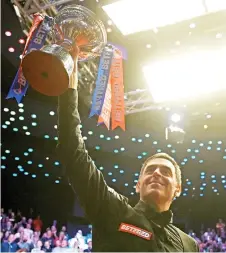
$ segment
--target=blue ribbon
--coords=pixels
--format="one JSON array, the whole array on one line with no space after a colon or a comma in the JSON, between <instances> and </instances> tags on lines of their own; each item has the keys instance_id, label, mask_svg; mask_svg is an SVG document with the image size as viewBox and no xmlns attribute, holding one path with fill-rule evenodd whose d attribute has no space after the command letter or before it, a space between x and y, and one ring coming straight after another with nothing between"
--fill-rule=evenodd
<instances>
[{"instance_id":1,"label":"blue ribbon","mask_svg":"<svg viewBox=\"0 0 226 253\"><path fill-rule=\"evenodd\" d=\"M47 16L46 16L39 26L35 31L28 46L26 54L34 50L40 50L43 46L45 42L47 35L51 28L49 24L51 20L51 18ZM24 76L22 72L19 79L19 71L21 70L18 70L14 80L11 86L7 96L6 99L12 98L16 98L17 103L20 103L24 95L25 95L29 85Z\"/></svg>"},{"instance_id":2,"label":"blue ribbon","mask_svg":"<svg viewBox=\"0 0 226 253\"><path fill-rule=\"evenodd\" d=\"M91 111L89 117L91 117L95 115L100 115L101 113L102 107L104 102L105 96L106 91L109 78L110 71L113 55L113 49L108 47L106 47L103 51L101 56L99 65L97 78L96 83L96 88L95 88L92 100L92 106Z\"/></svg>"}]
</instances>

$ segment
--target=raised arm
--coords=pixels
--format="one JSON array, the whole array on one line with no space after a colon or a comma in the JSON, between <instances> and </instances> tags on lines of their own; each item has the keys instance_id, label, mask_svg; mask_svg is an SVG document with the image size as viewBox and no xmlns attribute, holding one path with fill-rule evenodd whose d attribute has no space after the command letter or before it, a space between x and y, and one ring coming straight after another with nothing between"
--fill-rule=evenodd
<instances>
[{"instance_id":1,"label":"raised arm","mask_svg":"<svg viewBox=\"0 0 226 253\"><path fill-rule=\"evenodd\" d=\"M70 182L75 190L88 218L94 223L98 222L98 217L104 218L105 215L117 215L125 210L127 201L127 198L115 192L112 188L108 187L101 172L96 168L85 147L79 126L80 122L80 118L78 110L77 74L76 70L70 81L70 87L67 92L60 96L58 100L58 130L59 140L57 148L59 154L67 175L70 180ZM77 67L77 60L74 61Z\"/></svg>"}]
</instances>

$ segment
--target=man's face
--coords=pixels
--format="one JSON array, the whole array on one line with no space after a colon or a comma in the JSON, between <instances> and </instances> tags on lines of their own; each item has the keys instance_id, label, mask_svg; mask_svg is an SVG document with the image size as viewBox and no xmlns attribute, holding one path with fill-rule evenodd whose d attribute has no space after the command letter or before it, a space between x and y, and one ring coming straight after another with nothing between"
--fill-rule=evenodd
<instances>
[{"instance_id":1,"label":"man's face","mask_svg":"<svg viewBox=\"0 0 226 253\"><path fill-rule=\"evenodd\" d=\"M163 203L171 203L174 198L176 191L179 195L181 191L181 186L177 182L176 177L176 173L174 165L169 161L163 158L156 158L149 161L141 174L138 182L136 187L136 191L140 193L141 200L145 201L149 201L151 200L158 204Z\"/></svg>"}]
</instances>

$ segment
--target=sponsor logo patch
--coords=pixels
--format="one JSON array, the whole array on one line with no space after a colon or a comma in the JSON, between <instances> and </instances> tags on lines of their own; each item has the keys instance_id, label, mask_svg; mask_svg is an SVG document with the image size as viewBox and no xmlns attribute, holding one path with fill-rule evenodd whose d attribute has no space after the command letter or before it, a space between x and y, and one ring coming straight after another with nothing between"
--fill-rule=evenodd
<instances>
[{"instance_id":1,"label":"sponsor logo patch","mask_svg":"<svg viewBox=\"0 0 226 253\"><path fill-rule=\"evenodd\" d=\"M137 227L129 224L123 223L121 223L119 229L119 231L129 233L142 238L148 240L150 240L152 236L152 233Z\"/></svg>"}]
</instances>

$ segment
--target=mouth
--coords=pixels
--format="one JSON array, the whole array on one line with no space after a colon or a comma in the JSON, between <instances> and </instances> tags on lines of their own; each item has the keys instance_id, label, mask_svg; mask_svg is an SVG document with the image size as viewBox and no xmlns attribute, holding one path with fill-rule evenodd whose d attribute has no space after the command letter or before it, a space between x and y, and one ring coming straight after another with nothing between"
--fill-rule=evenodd
<instances>
[{"instance_id":1,"label":"mouth","mask_svg":"<svg viewBox=\"0 0 226 253\"><path fill-rule=\"evenodd\" d=\"M153 184L157 184L163 186L163 184L157 181L153 181L149 183L150 185Z\"/></svg>"}]
</instances>

